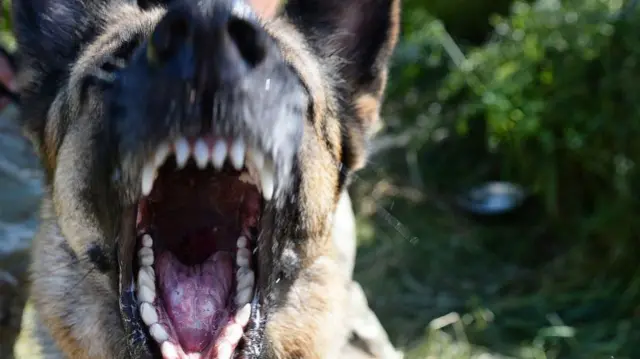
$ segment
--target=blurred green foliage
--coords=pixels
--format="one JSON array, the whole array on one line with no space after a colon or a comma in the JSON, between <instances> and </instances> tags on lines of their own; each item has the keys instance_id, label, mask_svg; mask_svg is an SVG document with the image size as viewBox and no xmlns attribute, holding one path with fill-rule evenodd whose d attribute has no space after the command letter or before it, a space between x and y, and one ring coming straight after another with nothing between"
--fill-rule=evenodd
<instances>
[{"instance_id":1,"label":"blurred green foliage","mask_svg":"<svg viewBox=\"0 0 640 359\"><path fill-rule=\"evenodd\" d=\"M11 4L11 0L5 0L1 2L0 12L0 45L4 47L9 50L13 50L15 47L15 43L14 38L12 35L12 20L10 12Z\"/></svg>"},{"instance_id":2,"label":"blurred green foliage","mask_svg":"<svg viewBox=\"0 0 640 359\"><path fill-rule=\"evenodd\" d=\"M640 155L640 146L636 140L640 133L640 104L637 100L640 87L637 83L640 43L637 10L618 20L621 1L599 0L542 0L531 4L516 0L508 17L496 16L492 18L494 29L490 40L480 46L462 48L439 21L434 20L424 8L405 10L405 34L397 52L386 110L388 133L400 134L407 129L416 134L403 139L402 145L429 168L428 173L418 173L414 176L439 189L461 190L476 181L498 177L524 184L543 202L545 220L572 242L585 240L601 256L617 262L622 254L638 253L636 242L640 227L635 219L638 203L634 195L639 178L636 163ZM439 164L437 157L446 158L446 162Z\"/></svg>"},{"instance_id":3,"label":"blurred green foliage","mask_svg":"<svg viewBox=\"0 0 640 359\"><path fill-rule=\"evenodd\" d=\"M640 11L636 8L624 9L622 0L551 0L500 2L476 2L471 7L455 1L447 3L424 3L409 0L404 3L403 37L396 52L384 113L386 127L373 147L384 154L373 157L369 169L362 174L360 210L364 217L358 277L368 286L374 304L394 338L412 349L410 358L437 357L467 358L476 356L467 344L484 346L514 358L640 358L640 352L633 343L640 342L640 250L637 200L640 123L640 69ZM524 184L533 194L533 205L496 225L472 221L455 208L455 195L475 184L497 178ZM451 326L453 335L466 344L453 348L434 331L422 338L419 328L431 328L432 320L450 312L465 313ZM492 321L478 320L477 313L491 312ZM412 302L412 312L404 316L398 309ZM483 27L477 24L491 24L490 31L469 36ZM382 255L388 260L372 269ZM381 276L394 283L380 284Z\"/></svg>"},{"instance_id":4,"label":"blurred green foliage","mask_svg":"<svg viewBox=\"0 0 640 359\"><path fill-rule=\"evenodd\" d=\"M600 260L625 265L638 254L637 235L640 231L636 217L638 203L634 194L638 191L638 170L636 163L640 157L640 147L636 139L640 134L640 106L637 100L640 88L637 83L640 40L636 35L639 29L637 11L619 19L620 1L598 0L577 0L569 1L541 0L532 5L518 1L513 4L511 17L494 17L495 35L491 41L468 52L466 58L452 68L437 91L438 102L455 103L454 117L457 130L463 135L467 134L470 122L482 117L486 152L500 157L500 177L525 184L544 202L545 217L562 236L572 243L587 241L585 248L593 250Z\"/></svg>"}]
</instances>

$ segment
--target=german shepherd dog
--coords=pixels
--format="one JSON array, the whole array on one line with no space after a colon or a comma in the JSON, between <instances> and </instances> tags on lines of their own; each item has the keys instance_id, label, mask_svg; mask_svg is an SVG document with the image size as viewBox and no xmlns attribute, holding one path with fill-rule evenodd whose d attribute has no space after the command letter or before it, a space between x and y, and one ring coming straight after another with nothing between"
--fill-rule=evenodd
<instances>
[{"instance_id":1,"label":"german shepherd dog","mask_svg":"<svg viewBox=\"0 0 640 359\"><path fill-rule=\"evenodd\" d=\"M353 244L352 218L346 187L354 171L365 165L367 143L378 123L390 56L398 36L400 0L288 0L272 19L261 18L242 0L14 0L12 5L18 49L18 76L24 128L41 157L47 183L40 224L32 255L30 300L37 314L25 328L42 358L334 359L350 357L353 348L351 267L341 259L341 247ZM369 345L362 357L392 357L387 349L373 350Z\"/></svg>"}]
</instances>

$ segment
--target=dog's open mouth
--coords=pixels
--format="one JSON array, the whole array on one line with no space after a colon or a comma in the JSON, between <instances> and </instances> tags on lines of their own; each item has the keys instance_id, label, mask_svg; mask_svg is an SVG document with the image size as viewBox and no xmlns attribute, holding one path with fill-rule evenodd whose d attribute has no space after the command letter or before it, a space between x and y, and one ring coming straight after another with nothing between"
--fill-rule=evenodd
<instances>
[{"instance_id":1,"label":"dog's open mouth","mask_svg":"<svg viewBox=\"0 0 640 359\"><path fill-rule=\"evenodd\" d=\"M138 236L134 268L137 272L136 291L141 318L166 359L179 358L230 359L242 338L251 315L256 279L257 257L252 254L255 248L264 199L270 199L274 190L273 165L258 151L247 147L241 139L205 137L192 140L182 138L159 146L142 171L142 198L138 205L136 228Z\"/></svg>"}]
</instances>

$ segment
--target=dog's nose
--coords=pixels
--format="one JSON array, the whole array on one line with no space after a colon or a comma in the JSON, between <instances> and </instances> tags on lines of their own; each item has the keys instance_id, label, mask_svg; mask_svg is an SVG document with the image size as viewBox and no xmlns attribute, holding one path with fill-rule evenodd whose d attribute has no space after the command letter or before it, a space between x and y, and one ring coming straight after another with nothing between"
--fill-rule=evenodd
<instances>
[{"instance_id":1,"label":"dog's nose","mask_svg":"<svg viewBox=\"0 0 640 359\"><path fill-rule=\"evenodd\" d=\"M205 20L200 16L195 16L190 12L183 9L178 9L169 11L156 27L150 39L147 49L147 59L151 65L168 65L172 63L179 66L182 70L191 68L197 71L199 75L206 73L210 80L224 82L236 80L251 71L263 62L272 43L266 32L250 19L241 18L231 14L218 15Z\"/></svg>"}]
</instances>

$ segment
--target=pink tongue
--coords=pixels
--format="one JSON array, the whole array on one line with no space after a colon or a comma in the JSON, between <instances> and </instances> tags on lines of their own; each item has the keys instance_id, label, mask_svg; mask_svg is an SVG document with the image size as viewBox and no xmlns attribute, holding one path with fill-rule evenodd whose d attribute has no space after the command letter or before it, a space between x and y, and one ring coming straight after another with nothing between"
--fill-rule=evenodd
<instances>
[{"instance_id":1,"label":"pink tongue","mask_svg":"<svg viewBox=\"0 0 640 359\"><path fill-rule=\"evenodd\" d=\"M166 251L157 258L156 268L161 298L175 332L182 347L186 353L203 352L217 335L219 330L227 323L230 314L227 310L227 305L231 292L233 277L233 262L230 252L217 252L200 265L190 266L184 266L170 251Z\"/></svg>"}]
</instances>

